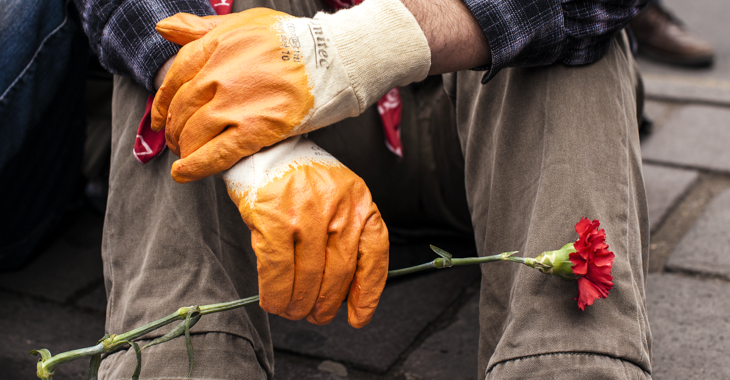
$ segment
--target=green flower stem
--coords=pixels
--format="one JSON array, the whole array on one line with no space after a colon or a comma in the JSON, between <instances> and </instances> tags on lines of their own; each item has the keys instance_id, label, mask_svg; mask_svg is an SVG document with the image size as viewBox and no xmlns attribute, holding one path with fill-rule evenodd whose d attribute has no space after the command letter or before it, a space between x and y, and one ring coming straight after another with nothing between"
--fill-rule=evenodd
<instances>
[{"instance_id":1,"label":"green flower stem","mask_svg":"<svg viewBox=\"0 0 730 380\"><path fill-rule=\"evenodd\" d=\"M259 301L259 295L255 295L250 297L234 301L228 302L223 303L200 306L200 314L203 315L214 313L222 311L235 309L249 304L255 303Z\"/></svg>"},{"instance_id":2,"label":"green flower stem","mask_svg":"<svg viewBox=\"0 0 730 380\"><path fill-rule=\"evenodd\" d=\"M148 333L156 330L166 325L178 320L184 320L192 307L182 307L175 312L165 317L125 333L118 335L112 335L101 341L95 346L64 352L53 356L43 361L43 369L48 373L53 373L58 366L64 363L78 359L104 353L110 353L118 350L129 344L126 342L139 338ZM230 302L232 303L242 301L242 300Z\"/></svg>"},{"instance_id":3,"label":"green flower stem","mask_svg":"<svg viewBox=\"0 0 730 380\"><path fill-rule=\"evenodd\" d=\"M496 255L490 256L479 257L461 258L455 258L451 260L453 266L479 264L497 261L511 261L521 263L526 265L530 265L530 260L534 261L534 259L528 258L518 257L512 256L518 252L515 251L511 252L507 252Z\"/></svg>"},{"instance_id":4,"label":"green flower stem","mask_svg":"<svg viewBox=\"0 0 730 380\"><path fill-rule=\"evenodd\" d=\"M94 346L65 352L40 360L37 376L42 379L49 379L54 370L61 364L77 359L116 351L128 345L132 341L173 322L186 319L189 314L205 315L239 308L259 301L259 295L254 295L243 299L222 303L200 306L181 307L175 312L165 317L125 333L118 335L107 336ZM388 271L388 278L419 272L425 270L447 268L453 266L457 266L479 264L497 261L512 261L531 266L535 265L535 259L518 257L513 256L518 252L507 252L491 256L463 258L452 258L449 253L432 246L433 250L441 256L430 262L402 269Z\"/></svg>"},{"instance_id":5,"label":"green flower stem","mask_svg":"<svg viewBox=\"0 0 730 380\"><path fill-rule=\"evenodd\" d=\"M410 267L394 270L388 271L388 278L396 277L399 276L418 272L430 269L437 268L437 261L443 262L445 260L441 258L438 258L430 262Z\"/></svg>"},{"instance_id":6,"label":"green flower stem","mask_svg":"<svg viewBox=\"0 0 730 380\"><path fill-rule=\"evenodd\" d=\"M499 261L511 261L521 263L530 266L534 266L534 259L530 258L517 257L513 256L518 251L514 251L510 252L506 252L496 255L480 257L458 258L443 257L437 258L430 262L414 266L396 270L392 270L388 272L388 278L414 273L433 268L440 269L455 266L471 265Z\"/></svg>"},{"instance_id":7,"label":"green flower stem","mask_svg":"<svg viewBox=\"0 0 730 380\"><path fill-rule=\"evenodd\" d=\"M140 327L125 333L112 337L111 345L113 345L125 341L133 340L175 321L185 319L186 312L181 315L180 310L188 308L183 307L177 311L165 317Z\"/></svg>"},{"instance_id":8,"label":"green flower stem","mask_svg":"<svg viewBox=\"0 0 730 380\"><path fill-rule=\"evenodd\" d=\"M61 364L81 358L103 353L110 353L129 345L125 342L137 339L148 333L156 330L166 325L179 320L184 320L189 312L193 307L182 307L175 312L163 318L150 323L125 333L107 338L103 342L91 347L65 352L52 356L50 359L43 361L43 367L46 372L51 373ZM223 311L232 310L246 305L256 303L259 299L259 295L254 296L230 302L200 306L200 315L204 315Z\"/></svg>"},{"instance_id":9,"label":"green flower stem","mask_svg":"<svg viewBox=\"0 0 730 380\"><path fill-rule=\"evenodd\" d=\"M42 363L39 363L37 375L40 379L50 379L50 375L54 372L56 367L64 363L78 359L91 356L105 352L104 349L104 345L100 343L94 346L60 353L45 360L41 359Z\"/></svg>"}]
</instances>

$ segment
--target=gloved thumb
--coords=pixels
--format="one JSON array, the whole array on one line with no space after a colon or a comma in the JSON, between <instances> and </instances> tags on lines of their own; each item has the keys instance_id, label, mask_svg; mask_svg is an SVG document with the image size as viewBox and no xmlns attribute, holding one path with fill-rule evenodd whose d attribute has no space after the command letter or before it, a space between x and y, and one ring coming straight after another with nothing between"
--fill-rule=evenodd
<instances>
[{"instance_id":1,"label":"gloved thumb","mask_svg":"<svg viewBox=\"0 0 730 380\"><path fill-rule=\"evenodd\" d=\"M157 23L156 30L162 37L169 41L180 45L184 45L200 38L216 27L221 24L234 14L200 17L195 15L184 13L179 13L164 19Z\"/></svg>"}]
</instances>

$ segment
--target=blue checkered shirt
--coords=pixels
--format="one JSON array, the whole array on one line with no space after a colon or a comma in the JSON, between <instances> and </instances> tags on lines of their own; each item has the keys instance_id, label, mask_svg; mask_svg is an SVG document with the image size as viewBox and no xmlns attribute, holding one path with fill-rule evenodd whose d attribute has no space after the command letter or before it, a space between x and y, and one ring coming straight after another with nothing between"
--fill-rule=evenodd
<instances>
[{"instance_id":1,"label":"blue checkered shirt","mask_svg":"<svg viewBox=\"0 0 730 380\"><path fill-rule=\"evenodd\" d=\"M155 30L155 25L161 20L181 12L203 16L216 14L208 0L74 0L81 17L84 30L89 38L91 48L97 56L102 66L114 74L130 76L147 89L150 93L154 93L154 77L161 66L179 50L179 46L164 39Z\"/></svg>"},{"instance_id":2,"label":"blue checkered shirt","mask_svg":"<svg viewBox=\"0 0 730 380\"><path fill-rule=\"evenodd\" d=\"M647 0L462 0L475 16L486 35L491 48L492 60L490 65L475 69L487 71L483 79L484 84L504 67L549 65L558 62L570 65L580 65L594 62L602 57L608 50L612 39L644 5ZM84 29L89 37L92 50L97 54L102 65L112 73L131 76L152 94L155 73L167 59L178 51L178 46L163 39L154 29L157 22L181 11L201 16L215 14L208 0L74 0L80 12Z\"/></svg>"},{"instance_id":3,"label":"blue checkered shirt","mask_svg":"<svg viewBox=\"0 0 730 380\"><path fill-rule=\"evenodd\" d=\"M493 77L504 67L523 67L548 65L559 62L568 65L583 65L597 61L607 53L613 38L647 2L647 0L462 0L475 16L486 35L490 45L493 60L490 65L477 69L488 70L483 79L483 84Z\"/></svg>"}]
</instances>

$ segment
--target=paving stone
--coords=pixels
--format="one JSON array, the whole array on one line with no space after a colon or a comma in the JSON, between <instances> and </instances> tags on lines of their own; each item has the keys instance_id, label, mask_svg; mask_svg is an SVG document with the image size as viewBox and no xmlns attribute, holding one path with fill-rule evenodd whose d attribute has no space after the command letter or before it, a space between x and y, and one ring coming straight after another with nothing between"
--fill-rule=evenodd
<instances>
[{"instance_id":1,"label":"paving stone","mask_svg":"<svg viewBox=\"0 0 730 380\"><path fill-rule=\"evenodd\" d=\"M668 103L651 100L645 100L644 107L644 114L653 122L659 122L663 120L671 110L672 108Z\"/></svg>"},{"instance_id":2,"label":"paving stone","mask_svg":"<svg viewBox=\"0 0 730 380\"><path fill-rule=\"evenodd\" d=\"M728 226L730 226L730 190L726 190L711 201L704 212L685 235L670 255L666 265L667 269L682 270L710 274L730 279L730 234L728 234Z\"/></svg>"},{"instance_id":3,"label":"paving stone","mask_svg":"<svg viewBox=\"0 0 730 380\"><path fill-rule=\"evenodd\" d=\"M343 379L357 380L364 379L364 377L348 372L342 364L326 360L321 362L317 368L303 363L302 360L292 360L291 357L283 357L279 354L275 353L275 371L274 380L300 380L304 379L321 380L345 380ZM336 374L329 370L336 368L340 371L344 368L344 373ZM318 367L324 367L319 370Z\"/></svg>"},{"instance_id":4,"label":"paving stone","mask_svg":"<svg viewBox=\"0 0 730 380\"><path fill-rule=\"evenodd\" d=\"M730 81L722 80L688 78L683 76L667 75L662 75L643 73L643 79L647 97L665 100L690 102L709 103L726 106L730 104Z\"/></svg>"},{"instance_id":5,"label":"paving stone","mask_svg":"<svg viewBox=\"0 0 730 380\"><path fill-rule=\"evenodd\" d=\"M403 365L402 371L407 379L451 380L460 379L477 379L479 323L479 294L475 294L462 308L458 313L454 322L448 327L432 335L423 342L420 347L413 351Z\"/></svg>"},{"instance_id":6,"label":"paving stone","mask_svg":"<svg viewBox=\"0 0 730 380\"><path fill-rule=\"evenodd\" d=\"M650 229L653 231L657 224L662 221L670 207L674 205L679 197L684 194L691 185L696 181L699 176L698 171L665 167L648 164L643 164L643 171L647 194L649 213L649 221Z\"/></svg>"},{"instance_id":7,"label":"paving stone","mask_svg":"<svg viewBox=\"0 0 730 380\"><path fill-rule=\"evenodd\" d=\"M652 375L657 380L681 380L698 379L709 380L730 378L730 368L727 364L727 360L730 355L730 283L713 280L704 280L671 274L649 274L647 282L647 306L653 337L653 352Z\"/></svg>"},{"instance_id":8,"label":"paving stone","mask_svg":"<svg viewBox=\"0 0 730 380\"><path fill-rule=\"evenodd\" d=\"M103 218L87 213L76 220L62 236L55 241L38 257L26 267L19 271L0 274L0 289L12 291L41 297L62 303L66 301L75 293L94 282L100 281L102 276L101 242Z\"/></svg>"},{"instance_id":9,"label":"paving stone","mask_svg":"<svg viewBox=\"0 0 730 380\"><path fill-rule=\"evenodd\" d=\"M730 118L730 109L718 107L699 105L690 105L677 110L661 129L646 138L642 143L642 156L646 160L727 172L730 172L730 149L727 149L727 145L730 140L730 126L728 122Z\"/></svg>"},{"instance_id":10,"label":"paving stone","mask_svg":"<svg viewBox=\"0 0 730 380\"><path fill-rule=\"evenodd\" d=\"M402 352L408 348L418 334L440 315L458 296L465 287L475 282L481 276L478 266L465 266L435 271L431 273L393 280L386 285L377 310L370 324L360 329L354 329L347 324L347 315L346 304L343 304L333 322L325 326L316 326L304 321L290 321L280 317L271 316L270 321L273 341L276 348L290 352L342 362L365 370L383 373L397 360Z\"/></svg>"},{"instance_id":11,"label":"paving stone","mask_svg":"<svg viewBox=\"0 0 730 380\"><path fill-rule=\"evenodd\" d=\"M104 318L79 311L73 308L60 306L49 302L35 300L15 294L0 292L0 301L5 311L0 319L0 336L2 340L0 347L0 378L7 380L35 379L37 357L30 355L29 351L33 349L47 348L53 354L94 345L104 334ZM57 369L54 380L73 379L85 379L88 366L88 359L80 359L63 365Z\"/></svg>"},{"instance_id":12,"label":"paving stone","mask_svg":"<svg viewBox=\"0 0 730 380\"><path fill-rule=\"evenodd\" d=\"M317 369L323 372L331 373L339 377L347 377L348 373L347 369L343 364L336 362L328 360L324 360L318 365Z\"/></svg>"}]
</instances>

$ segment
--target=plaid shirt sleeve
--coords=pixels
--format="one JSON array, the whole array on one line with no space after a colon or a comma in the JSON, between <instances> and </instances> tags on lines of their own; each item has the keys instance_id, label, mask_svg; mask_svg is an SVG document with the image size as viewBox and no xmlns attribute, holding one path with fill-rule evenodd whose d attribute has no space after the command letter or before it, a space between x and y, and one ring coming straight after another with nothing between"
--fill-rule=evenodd
<instances>
[{"instance_id":1,"label":"plaid shirt sleeve","mask_svg":"<svg viewBox=\"0 0 730 380\"><path fill-rule=\"evenodd\" d=\"M569 65L581 65L595 62L606 54L613 38L645 4L648 0L462 0L475 16L486 35L490 45L493 63L475 70L488 70L481 82L485 83L496 75L504 67L515 67L540 66L559 62Z\"/></svg>"},{"instance_id":2,"label":"plaid shirt sleeve","mask_svg":"<svg viewBox=\"0 0 730 380\"><path fill-rule=\"evenodd\" d=\"M112 73L130 76L151 93L154 93L154 76L163 63L179 50L179 46L163 39L155 30L156 22L180 12L202 16L215 14L209 0L74 0L81 16L83 27L89 39L91 47L98 57L101 64Z\"/></svg>"}]
</instances>

